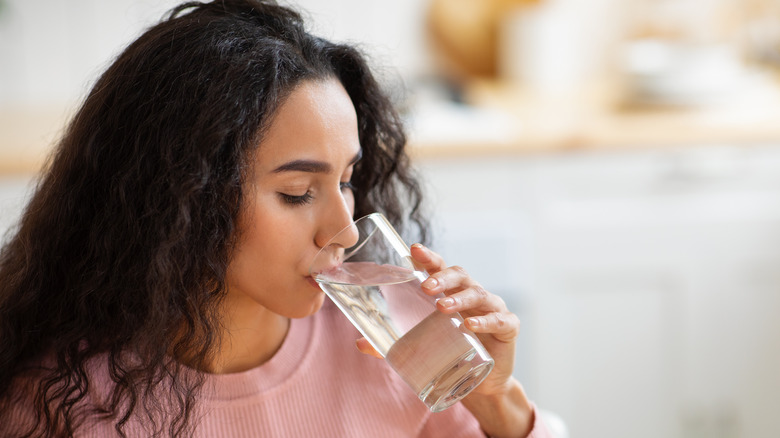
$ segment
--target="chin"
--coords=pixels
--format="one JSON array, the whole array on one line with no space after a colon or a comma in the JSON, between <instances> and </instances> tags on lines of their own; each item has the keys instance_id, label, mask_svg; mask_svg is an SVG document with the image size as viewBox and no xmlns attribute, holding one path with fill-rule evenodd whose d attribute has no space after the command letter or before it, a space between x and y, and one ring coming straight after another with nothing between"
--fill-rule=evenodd
<instances>
[{"instance_id":1,"label":"chin","mask_svg":"<svg viewBox=\"0 0 780 438\"><path fill-rule=\"evenodd\" d=\"M291 315L287 315L291 318L304 318L310 316L319 311L322 307L326 298L324 293L320 292L317 296L307 303L298 307Z\"/></svg>"},{"instance_id":2,"label":"chin","mask_svg":"<svg viewBox=\"0 0 780 438\"><path fill-rule=\"evenodd\" d=\"M320 310L322 307L326 298L326 296L324 293L320 293L313 306L312 305L312 310L309 314L313 314Z\"/></svg>"}]
</instances>

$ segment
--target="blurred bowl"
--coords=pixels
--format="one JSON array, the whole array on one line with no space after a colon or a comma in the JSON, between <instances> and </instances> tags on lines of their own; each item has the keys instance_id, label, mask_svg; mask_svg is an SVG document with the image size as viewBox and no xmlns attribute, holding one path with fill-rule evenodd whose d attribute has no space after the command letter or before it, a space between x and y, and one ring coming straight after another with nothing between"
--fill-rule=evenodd
<instances>
[{"instance_id":1,"label":"blurred bowl","mask_svg":"<svg viewBox=\"0 0 780 438\"><path fill-rule=\"evenodd\" d=\"M731 46L724 44L695 44L654 40L633 41L626 45L622 64L628 101L634 102L682 105L701 104L722 101L735 95L743 84L746 74L745 68L737 51Z\"/></svg>"}]
</instances>

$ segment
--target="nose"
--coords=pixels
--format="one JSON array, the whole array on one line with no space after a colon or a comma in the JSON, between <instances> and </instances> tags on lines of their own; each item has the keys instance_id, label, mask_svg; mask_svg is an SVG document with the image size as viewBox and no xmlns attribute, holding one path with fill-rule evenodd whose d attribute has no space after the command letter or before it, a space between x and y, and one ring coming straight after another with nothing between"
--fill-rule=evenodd
<instances>
[{"instance_id":1,"label":"nose","mask_svg":"<svg viewBox=\"0 0 780 438\"><path fill-rule=\"evenodd\" d=\"M344 197L339 196L337 202L333 202L330 208L325 208L321 213L321 224L315 235L315 243L319 248L323 248L329 244L342 248L349 248L357 243L359 236L357 228L353 221L353 203Z\"/></svg>"}]
</instances>

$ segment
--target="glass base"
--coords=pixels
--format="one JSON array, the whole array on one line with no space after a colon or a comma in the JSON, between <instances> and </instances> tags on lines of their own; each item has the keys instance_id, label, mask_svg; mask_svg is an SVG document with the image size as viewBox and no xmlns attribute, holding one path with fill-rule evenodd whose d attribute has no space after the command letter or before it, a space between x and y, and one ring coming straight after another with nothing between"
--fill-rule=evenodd
<instances>
[{"instance_id":1,"label":"glass base","mask_svg":"<svg viewBox=\"0 0 780 438\"><path fill-rule=\"evenodd\" d=\"M417 396L427 405L432 412L440 412L452 406L466 396L486 378L494 366L494 361L484 357L474 349L461 356L444 372L432 380Z\"/></svg>"}]
</instances>

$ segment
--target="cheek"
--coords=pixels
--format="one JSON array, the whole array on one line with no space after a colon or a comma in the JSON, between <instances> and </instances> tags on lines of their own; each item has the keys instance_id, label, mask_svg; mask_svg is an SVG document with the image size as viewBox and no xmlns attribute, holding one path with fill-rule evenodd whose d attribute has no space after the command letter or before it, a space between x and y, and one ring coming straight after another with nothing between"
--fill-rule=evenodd
<instances>
[{"instance_id":1,"label":"cheek","mask_svg":"<svg viewBox=\"0 0 780 438\"><path fill-rule=\"evenodd\" d=\"M250 272L259 273L274 257L274 249L279 247L284 241L284 231L277 222L273 220L274 215L260 210L256 210L244 215L239 222L240 232L239 239L233 259L229 265L238 278L245 276Z\"/></svg>"},{"instance_id":2,"label":"cheek","mask_svg":"<svg viewBox=\"0 0 780 438\"><path fill-rule=\"evenodd\" d=\"M290 223L280 220L272 215L267 214L263 215L256 215L254 221L246 224L240 246L253 255L251 257L257 260L272 261L278 258L283 251L293 243L290 231Z\"/></svg>"},{"instance_id":3,"label":"cheek","mask_svg":"<svg viewBox=\"0 0 780 438\"><path fill-rule=\"evenodd\" d=\"M275 221L268 221L258 216L254 222L245 224L233 258L229 264L227 277L228 287L234 291L251 296L257 300L265 301L268 297L265 292L266 287L277 288L272 284L276 281L284 283L289 281L290 274L294 269L295 262L294 241L287 228Z\"/></svg>"}]
</instances>

